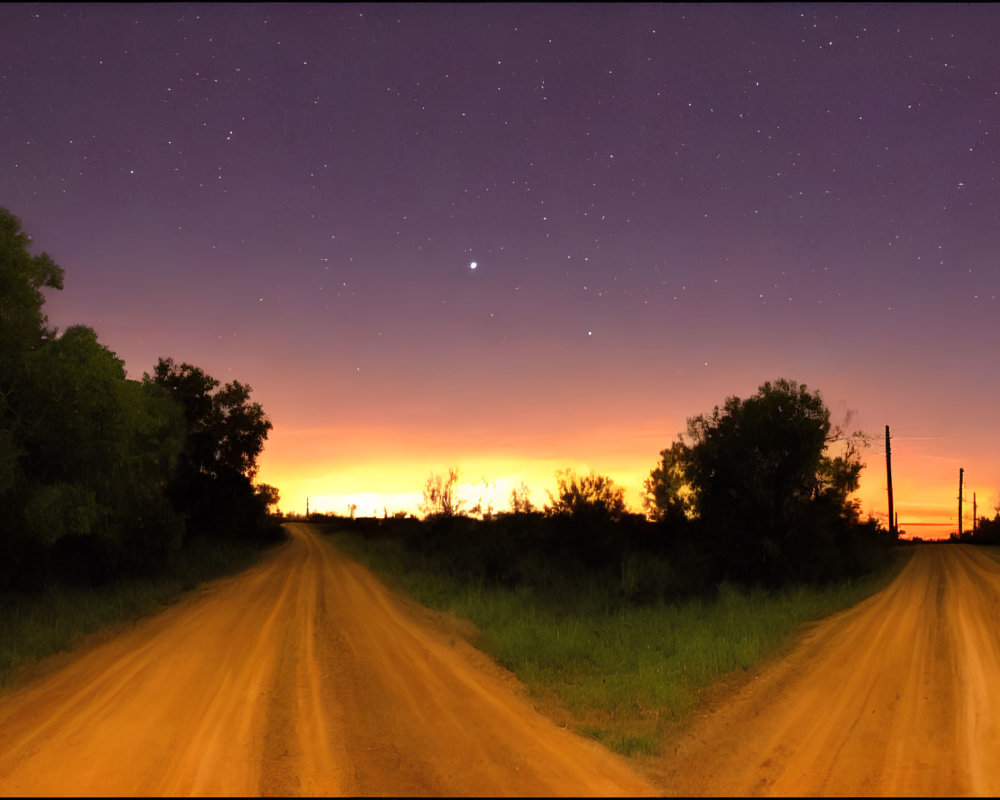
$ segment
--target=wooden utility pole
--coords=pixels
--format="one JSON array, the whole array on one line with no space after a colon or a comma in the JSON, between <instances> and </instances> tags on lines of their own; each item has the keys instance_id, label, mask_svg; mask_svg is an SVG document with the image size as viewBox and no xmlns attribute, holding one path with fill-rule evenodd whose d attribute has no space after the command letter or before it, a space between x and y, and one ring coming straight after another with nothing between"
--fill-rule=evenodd
<instances>
[{"instance_id":1,"label":"wooden utility pole","mask_svg":"<svg viewBox=\"0 0 1000 800\"><path fill-rule=\"evenodd\" d=\"M960 468L959 473L958 511L958 535L961 539L962 531L962 498L963 488L964 468Z\"/></svg>"},{"instance_id":2,"label":"wooden utility pole","mask_svg":"<svg viewBox=\"0 0 1000 800\"><path fill-rule=\"evenodd\" d=\"M890 437L889 426L885 425L885 441L886 463L887 480L888 502L888 515L890 534L897 535L897 527L894 512L893 494L891 468L891 460Z\"/></svg>"},{"instance_id":3,"label":"wooden utility pole","mask_svg":"<svg viewBox=\"0 0 1000 800\"><path fill-rule=\"evenodd\" d=\"M977 507L976 494L974 491L973 498L973 509L972 532L973 536L975 535L977 518Z\"/></svg>"}]
</instances>

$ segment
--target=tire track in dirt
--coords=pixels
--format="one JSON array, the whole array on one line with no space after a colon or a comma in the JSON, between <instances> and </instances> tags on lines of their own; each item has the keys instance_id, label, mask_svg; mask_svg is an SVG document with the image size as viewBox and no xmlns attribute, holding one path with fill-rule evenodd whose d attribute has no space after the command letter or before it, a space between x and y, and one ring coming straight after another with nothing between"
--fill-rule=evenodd
<instances>
[{"instance_id":1,"label":"tire track in dirt","mask_svg":"<svg viewBox=\"0 0 1000 800\"><path fill-rule=\"evenodd\" d=\"M236 577L218 581L110 641L91 647L54 672L0 699L0 795L379 795L629 795L657 793L655 787L636 774L625 760L559 727L532 709L515 679L461 639L450 635L384 587L366 569L339 554L305 525L291 525L292 540L263 563Z\"/></svg>"},{"instance_id":2,"label":"tire track in dirt","mask_svg":"<svg viewBox=\"0 0 1000 800\"><path fill-rule=\"evenodd\" d=\"M737 691L721 697L674 742L668 755L645 763L650 775L675 795L933 795L1000 795L1000 568L1000 563L971 545L919 545L902 573L887 589L851 609L820 622L787 657L767 667Z\"/></svg>"}]
</instances>

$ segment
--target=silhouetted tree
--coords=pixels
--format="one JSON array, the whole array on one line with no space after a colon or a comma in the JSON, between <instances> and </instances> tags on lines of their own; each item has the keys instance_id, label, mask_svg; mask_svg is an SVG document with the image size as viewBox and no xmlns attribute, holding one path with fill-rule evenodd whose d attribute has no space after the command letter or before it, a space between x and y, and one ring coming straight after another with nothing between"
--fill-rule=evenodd
<instances>
[{"instance_id":1,"label":"silhouetted tree","mask_svg":"<svg viewBox=\"0 0 1000 800\"><path fill-rule=\"evenodd\" d=\"M688 477L689 463L691 456L689 448L681 441L675 441L670 447L661 451L659 464L655 467L644 484L643 507L649 517L655 521L666 522L681 522L694 514L695 503L691 486Z\"/></svg>"},{"instance_id":2,"label":"silhouetted tree","mask_svg":"<svg viewBox=\"0 0 1000 800\"><path fill-rule=\"evenodd\" d=\"M0 401L2 403L11 382L19 373L24 354L41 346L53 333L42 310L45 300L42 289L49 288L59 290L63 288L64 272L46 252L33 256L29 251L32 239L22 230L20 220L4 208L0 208Z\"/></svg>"},{"instance_id":3,"label":"silhouetted tree","mask_svg":"<svg viewBox=\"0 0 1000 800\"><path fill-rule=\"evenodd\" d=\"M979 518L975 527L975 532L972 534L971 541L977 544L996 544L1000 543L1000 512L997 512L992 520L984 516Z\"/></svg>"},{"instance_id":4,"label":"silhouetted tree","mask_svg":"<svg viewBox=\"0 0 1000 800\"><path fill-rule=\"evenodd\" d=\"M169 493L174 505L188 520L189 530L236 537L267 538L275 534L274 525L267 520L267 509L272 503L272 493L255 489L252 483L257 471L257 460L272 425L260 405L250 400L251 387L234 381L218 389L220 383L198 367L185 363L178 366L169 358L160 358L152 376L144 374L143 383L157 387L183 410L186 424L184 445Z\"/></svg>"},{"instance_id":5,"label":"silhouetted tree","mask_svg":"<svg viewBox=\"0 0 1000 800\"><path fill-rule=\"evenodd\" d=\"M612 521L620 521L626 510L624 499L624 489L615 485L609 477L592 473L586 476L578 477L572 469L557 471L557 491L554 496L549 490L550 503L547 510L552 514L567 514L575 516L585 516L602 517Z\"/></svg>"},{"instance_id":6,"label":"silhouetted tree","mask_svg":"<svg viewBox=\"0 0 1000 800\"><path fill-rule=\"evenodd\" d=\"M515 487L511 490L510 501L511 512L517 514L525 514L532 513L535 509L530 497L531 493L530 490L522 480L519 487Z\"/></svg>"},{"instance_id":7,"label":"silhouetted tree","mask_svg":"<svg viewBox=\"0 0 1000 800\"><path fill-rule=\"evenodd\" d=\"M5 576L17 572L15 550L21 545L16 540L21 531L25 494L25 477L21 460L25 454L24 427L32 422L32 403L37 403L39 398L31 398L31 403L25 402L30 393L26 384L27 358L53 335L42 309L44 302L43 288L62 289L64 272L47 253L31 255L31 239L22 229L20 220L4 208L0 208L0 588L5 584Z\"/></svg>"},{"instance_id":8,"label":"silhouetted tree","mask_svg":"<svg viewBox=\"0 0 1000 800\"><path fill-rule=\"evenodd\" d=\"M848 494L857 488L861 465L857 450L858 436L850 437L848 446L840 456L828 456L828 446L843 438L840 430L831 431L829 412L818 392L809 392L806 386L785 379L764 383L755 395L745 400L733 396L710 414L688 419L687 441L672 449L670 468L679 467L683 481L673 471L666 474L673 484L650 477L670 505L670 487L685 483L691 486L692 508L715 547L718 566L725 576L752 581L779 582L790 577L813 577L837 572L838 538L846 527L857 521L856 506L848 501Z\"/></svg>"},{"instance_id":9,"label":"silhouetted tree","mask_svg":"<svg viewBox=\"0 0 1000 800\"><path fill-rule=\"evenodd\" d=\"M439 474L433 474L428 478L423 491L423 499L420 505L420 510L426 517L452 517L460 515L465 502L457 497L457 482L460 474L458 468L449 468L447 479Z\"/></svg>"},{"instance_id":10,"label":"silhouetted tree","mask_svg":"<svg viewBox=\"0 0 1000 800\"><path fill-rule=\"evenodd\" d=\"M280 501L280 497L279 490L275 487L268 484L255 484L254 489L257 496L266 509L270 510L272 506L276 507Z\"/></svg>"}]
</instances>

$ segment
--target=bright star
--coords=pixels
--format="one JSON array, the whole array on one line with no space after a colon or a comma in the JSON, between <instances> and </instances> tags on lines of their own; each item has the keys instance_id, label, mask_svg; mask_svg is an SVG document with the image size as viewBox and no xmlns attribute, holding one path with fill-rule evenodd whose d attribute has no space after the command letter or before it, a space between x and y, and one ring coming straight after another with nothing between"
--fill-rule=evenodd
<instances>
[{"instance_id":1,"label":"bright star","mask_svg":"<svg viewBox=\"0 0 1000 800\"><path fill-rule=\"evenodd\" d=\"M471 270L475 270L478 266L476 261L472 261L471 263L470 261L469 267Z\"/></svg>"}]
</instances>

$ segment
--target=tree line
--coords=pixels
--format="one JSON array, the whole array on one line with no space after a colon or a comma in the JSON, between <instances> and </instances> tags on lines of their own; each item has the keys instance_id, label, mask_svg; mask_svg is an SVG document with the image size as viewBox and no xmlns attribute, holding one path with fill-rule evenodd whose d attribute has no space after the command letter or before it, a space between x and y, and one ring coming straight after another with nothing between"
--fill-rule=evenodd
<instances>
[{"instance_id":1,"label":"tree line","mask_svg":"<svg viewBox=\"0 0 1000 800\"><path fill-rule=\"evenodd\" d=\"M272 425L260 405L251 400L251 387L236 381L224 385L195 366L163 358L140 381L127 379L123 361L101 342L92 328L77 324L60 332L48 325L42 290L62 290L64 272L47 253L31 255L31 242L17 217L0 207L0 590L36 588L51 583L97 585L118 575L152 570L164 555L200 535L268 541L280 535L280 528L268 515L268 507L278 501L275 488L254 483L258 457Z\"/></svg>"},{"instance_id":2,"label":"tree line","mask_svg":"<svg viewBox=\"0 0 1000 800\"><path fill-rule=\"evenodd\" d=\"M976 520L972 530L964 531L960 536L956 533L951 534L951 541L976 544L993 545L1000 545L1000 505L995 510L994 518L979 516Z\"/></svg>"},{"instance_id":3,"label":"tree line","mask_svg":"<svg viewBox=\"0 0 1000 800\"><path fill-rule=\"evenodd\" d=\"M559 471L556 489L542 508L535 506L525 485L512 489L509 512L495 513L478 505L467 510L457 495L458 470L428 478L423 494L423 519L339 520L371 536L398 536L409 549L471 580L490 580L513 585L560 586L589 575L616 585L623 596L631 599L669 597L711 590L721 582L776 587L792 583L820 583L864 574L883 564L896 537L870 517L862 520L858 501L851 496L859 487L863 451L870 441L868 434L833 425L820 393L794 381L783 379L764 383L750 398L729 397L722 406L688 419L686 431L661 452L643 487L643 514L629 513L623 491L608 476Z\"/></svg>"}]
</instances>

